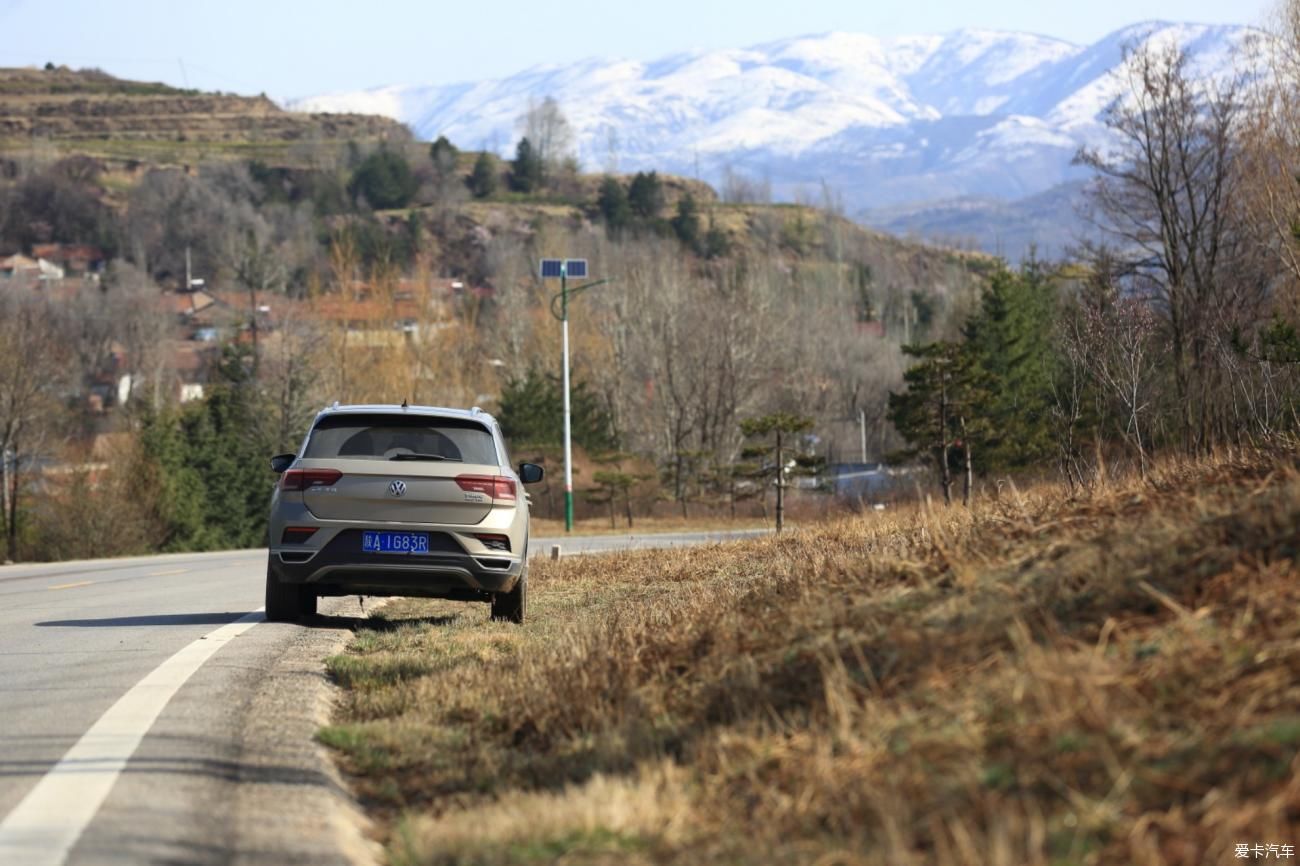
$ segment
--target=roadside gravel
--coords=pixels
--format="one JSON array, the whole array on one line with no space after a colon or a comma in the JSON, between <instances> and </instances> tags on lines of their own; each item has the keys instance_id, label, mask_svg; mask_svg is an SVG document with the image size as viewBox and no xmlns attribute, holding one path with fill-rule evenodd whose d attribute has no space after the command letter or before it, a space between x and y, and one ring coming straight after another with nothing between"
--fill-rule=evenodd
<instances>
[{"instance_id":1,"label":"roadside gravel","mask_svg":"<svg viewBox=\"0 0 1300 866\"><path fill-rule=\"evenodd\" d=\"M380 847L366 836L371 825L354 800L327 750L316 742L315 733L330 722L340 691L323 672L321 660L344 650L360 612L357 598L321 600L322 617L311 628L303 628L263 677L246 713L241 738L240 783L235 810L235 838L240 840L234 863L258 866L265 864L338 864L342 866L369 866L378 862ZM367 614L379 607L373 599L366 604Z\"/></svg>"}]
</instances>

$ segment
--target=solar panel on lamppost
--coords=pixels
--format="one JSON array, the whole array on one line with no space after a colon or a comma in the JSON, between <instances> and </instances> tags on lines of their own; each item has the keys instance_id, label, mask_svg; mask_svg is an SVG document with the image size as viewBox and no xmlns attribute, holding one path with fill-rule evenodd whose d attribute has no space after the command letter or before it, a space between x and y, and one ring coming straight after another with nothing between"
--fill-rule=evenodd
<instances>
[{"instance_id":1,"label":"solar panel on lamppost","mask_svg":"<svg viewBox=\"0 0 1300 866\"><path fill-rule=\"evenodd\" d=\"M541 259L539 271L542 279L557 278L561 281L561 292L552 298L551 311L562 323L563 436L565 471L565 531L571 533L573 526L573 503L569 347L567 309L569 296L609 281L604 279L582 285L570 290L567 284L568 277L584 278L588 276L587 260L583 259ZM555 300L560 301L560 311L555 311Z\"/></svg>"}]
</instances>

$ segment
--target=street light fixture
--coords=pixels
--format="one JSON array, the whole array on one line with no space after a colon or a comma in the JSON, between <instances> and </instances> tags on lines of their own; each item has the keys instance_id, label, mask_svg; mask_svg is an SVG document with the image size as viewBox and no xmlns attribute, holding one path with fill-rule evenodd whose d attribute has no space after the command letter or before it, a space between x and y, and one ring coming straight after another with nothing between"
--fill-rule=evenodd
<instances>
[{"instance_id":1,"label":"street light fixture","mask_svg":"<svg viewBox=\"0 0 1300 866\"><path fill-rule=\"evenodd\" d=\"M609 279L602 279L577 286L570 290L566 282L571 275L582 279L588 275L586 259L542 259L540 269L541 279L560 278L561 291L551 299L551 313L562 323L563 411L563 432L565 475L565 532L572 532L574 515L573 502L569 349L567 310L570 296L609 282Z\"/></svg>"}]
</instances>

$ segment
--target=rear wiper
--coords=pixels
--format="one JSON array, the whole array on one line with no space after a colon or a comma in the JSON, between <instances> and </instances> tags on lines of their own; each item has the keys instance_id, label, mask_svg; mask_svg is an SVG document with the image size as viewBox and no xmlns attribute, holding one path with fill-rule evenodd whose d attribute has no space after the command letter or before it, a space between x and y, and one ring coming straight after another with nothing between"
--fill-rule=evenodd
<instances>
[{"instance_id":1,"label":"rear wiper","mask_svg":"<svg viewBox=\"0 0 1300 866\"><path fill-rule=\"evenodd\" d=\"M452 460L461 461L440 454L426 453L400 453L392 456L388 460L396 461L405 460L414 461L418 460L423 461L443 461Z\"/></svg>"}]
</instances>

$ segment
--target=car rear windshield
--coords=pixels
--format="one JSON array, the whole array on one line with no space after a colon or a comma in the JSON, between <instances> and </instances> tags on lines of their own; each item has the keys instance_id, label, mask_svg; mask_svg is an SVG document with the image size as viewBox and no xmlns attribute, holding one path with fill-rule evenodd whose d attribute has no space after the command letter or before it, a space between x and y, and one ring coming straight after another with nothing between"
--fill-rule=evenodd
<instances>
[{"instance_id":1,"label":"car rear windshield","mask_svg":"<svg viewBox=\"0 0 1300 866\"><path fill-rule=\"evenodd\" d=\"M414 415L356 414L340 414L322 418L310 435L304 457L388 460L416 458L437 459L473 464L497 465L496 451L491 433L481 424L467 420Z\"/></svg>"}]
</instances>

